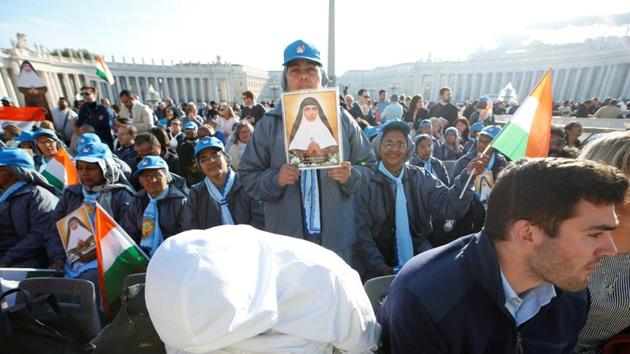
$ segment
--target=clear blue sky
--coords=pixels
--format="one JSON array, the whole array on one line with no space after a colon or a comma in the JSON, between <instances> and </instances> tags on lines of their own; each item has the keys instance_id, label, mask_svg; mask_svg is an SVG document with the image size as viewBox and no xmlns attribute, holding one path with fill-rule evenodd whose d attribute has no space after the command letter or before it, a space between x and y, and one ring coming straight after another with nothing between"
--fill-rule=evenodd
<instances>
[{"instance_id":1,"label":"clear blue sky","mask_svg":"<svg viewBox=\"0 0 630 354\"><path fill-rule=\"evenodd\" d=\"M29 45L37 43L49 48L84 48L103 55L110 61L111 56L156 59L211 62L220 54L223 60L269 70L279 70L284 46L298 38L313 42L322 52L323 59L327 57L328 0L287 0L275 1L235 0L221 1L165 0L139 1L119 0L95 2L91 1L3 0L0 15L0 47L7 48L17 32L26 33ZM616 0L580 1L533 0L517 2L493 0L474 1L352 0L336 0L337 48L336 75L351 69L365 69L425 59L430 51L434 58L464 58L479 47L492 48L500 37L512 35L522 35L555 43L578 40L603 34L622 34L626 31L611 24L584 29L569 28L563 31L548 31L530 30L533 24L571 19L580 16L603 16L630 12L630 3Z\"/></svg>"}]
</instances>

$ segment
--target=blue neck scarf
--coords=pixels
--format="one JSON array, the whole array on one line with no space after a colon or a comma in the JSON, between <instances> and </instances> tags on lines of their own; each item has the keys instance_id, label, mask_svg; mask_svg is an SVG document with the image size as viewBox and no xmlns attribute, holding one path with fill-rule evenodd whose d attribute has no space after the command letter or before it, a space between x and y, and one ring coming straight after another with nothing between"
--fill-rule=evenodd
<instances>
[{"instance_id":1,"label":"blue neck scarf","mask_svg":"<svg viewBox=\"0 0 630 354\"><path fill-rule=\"evenodd\" d=\"M495 162L496 154L493 152L490 157L486 168L485 170L488 171L492 171L493 166Z\"/></svg>"},{"instance_id":2,"label":"blue neck scarf","mask_svg":"<svg viewBox=\"0 0 630 354\"><path fill-rule=\"evenodd\" d=\"M228 167L227 179L223 194L221 194L214 184L210 181L208 177L205 178L204 181L210 196L221 208L221 217L223 225L234 225L234 221L232 217L231 213L229 209L229 204L227 198L232 188L236 178L235 173Z\"/></svg>"},{"instance_id":3,"label":"blue neck scarf","mask_svg":"<svg viewBox=\"0 0 630 354\"><path fill-rule=\"evenodd\" d=\"M389 172L381 161L378 167L379 171L385 175L389 180L395 184L395 215L396 237L396 241L398 260L398 264L397 268L402 268L403 265L412 258L414 254L413 247L409 225L408 212L402 179L404 175L404 167L400 172L399 176L395 176Z\"/></svg>"},{"instance_id":4,"label":"blue neck scarf","mask_svg":"<svg viewBox=\"0 0 630 354\"><path fill-rule=\"evenodd\" d=\"M433 175L435 175L433 169L431 162L431 157L429 157L426 161L421 159L420 157L420 159L424 164L424 169L428 172Z\"/></svg>"},{"instance_id":5,"label":"blue neck scarf","mask_svg":"<svg viewBox=\"0 0 630 354\"><path fill-rule=\"evenodd\" d=\"M148 192L149 203L143 214L142 231L141 229L142 237L140 244L141 248L150 256L152 256L164 239L159 222L159 217L158 202L166 197L169 191L169 187L168 187L154 199Z\"/></svg>"},{"instance_id":6,"label":"blue neck scarf","mask_svg":"<svg viewBox=\"0 0 630 354\"><path fill-rule=\"evenodd\" d=\"M86 204L86 205L92 226L93 230L94 228L94 221L96 205L95 205L98 200L99 194L100 193L90 193L84 188L82 188L83 199L83 203Z\"/></svg>"},{"instance_id":7,"label":"blue neck scarf","mask_svg":"<svg viewBox=\"0 0 630 354\"><path fill-rule=\"evenodd\" d=\"M27 185L27 182L23 181L17 181L4 191L0 197L0 203L5 201L7 200L14 194Z\"/></svg>"},{"instance_id":8,"label":"blue neck scarf","mask_svg":"<svg viewBox=\"0 0 630 354\"><path fill-rule=\"evenodd\" d=\"M321 237L321 224L319 198L319 191L317 177L317 170L312 169L301 171L300 181L303 200L304 222L304 229L308 236Z\"/></svg>"}]
</instances>

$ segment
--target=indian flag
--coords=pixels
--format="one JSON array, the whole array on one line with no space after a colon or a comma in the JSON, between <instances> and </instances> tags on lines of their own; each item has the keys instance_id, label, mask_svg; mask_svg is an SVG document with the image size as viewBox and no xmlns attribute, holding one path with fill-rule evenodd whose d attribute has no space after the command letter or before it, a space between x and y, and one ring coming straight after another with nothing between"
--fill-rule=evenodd
<instances>
[{"instance_id":1,"label":"indian flag","mask_svg":"<svg viewBox=\"0 0 630 354\"><path fill-rule=\"evenodd\" d=\"M123 280L130 274L145 272L149 262L149 258L144 253L137 245L101 206L97 204L94 220L96 245L99 275L100 290L103 301L103 305L105 312L109 312L110 305L120 298L122 291Z\"/></svg>"},{"instance_id":2,"label":"indian flag","mask_svg":"<svg viewBox=\"0 0 630 354\"><path fill-rule=\"evenodd\" d=\"M68 185L78 184L79 180L75 165L73 162L71 157L65 148L61 148L55 157L48 161L44 171L42 173L49 183L59 190L63 190Z\"/></svg>"},{"instance_id":3,"label":"indian flag","mask_svg":"<svg viewBox=\"0 0 630 354\"><path fill-rule=\"evenodd\" d=\"M45 115L43 109L39 107L0 107L0 126L5 123L13 123L22 129L30 131L35 126L39 126L39 123L45 120Z\"/></svg>"},{"instance_id":4,"label":"indian flag","mask_svg":"<svg viewBox=\"0 0 630 354\"><path fill-rule=\"evenodd\" d=\"M552 77L550 68L545 73L541 79L529 95L523 102L510 121L493 141L491 145L493 148L499 151L511 160L515 160L524 157L546 157L548 153L552 116Z\"/></svg>"},{"instance_id":5,"label":"indian flag","mask_svg":"<svg viewBox=\"0 0 630 354\"><path fill-rule=\"evenodd\" d=\"M107 82L110 85L114 85L115 81L113 74L112 74L107 65L103 57L99 55L95 55L96 67L96 75L100 78Z\"/></svg>"}]
</instances>

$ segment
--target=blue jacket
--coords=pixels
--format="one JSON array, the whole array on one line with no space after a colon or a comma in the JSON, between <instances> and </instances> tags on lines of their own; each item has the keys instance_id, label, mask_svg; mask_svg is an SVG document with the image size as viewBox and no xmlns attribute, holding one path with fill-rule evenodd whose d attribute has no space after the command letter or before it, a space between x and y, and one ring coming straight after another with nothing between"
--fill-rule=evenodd
<instances>
[{"instance_id":1,"label":"blue jacket","mask_svg":"<svg viewBox=\"0 0 630 354\"><path fill-rule=\"evenodd\" d=\"M395 216L395 187L385 175L379 171L375 171L368 184L364 187L356 200L355 207L355 222L357 226L357 240L354 245L353 250L356 257L355 265L358 265L360 270L365 270L368 278L380 275L383 270L387 267L393 268L397 263L397 258ZM415 255L427 249L423 245L432 231L432 218L446 219L459 217L467 211L473 195L470 185L460 200L460 195L468 176L465 172L454 180L454 187L450 189L427 171L416 166L404 165L403 184L407 201L407 211L409 219L409 225Z\"/></svg>"},{"instance_id":2,"label":"blue jacket","mask_svg":"<svg viewBox=\"0 0 630 354\"><path fill-rule=\"evenodd\" d=\"M284 129L281 106L278 106L275 110L268 112L258 124L240 162L238 172L241 183L252 198L263 201L265 205L265 229L270 232L302 238L304 234L303 221L302 195L299 182L283 187L278 186L276 181L279 170L288 161L285 148ZM355 120L341 110L341 123L343 154L342 159L352 162L352 172L347 182L342 184L330 178L325 170L318 171L320 197L322 246L334 251L350 250L355 240L355 231L353 205L353 196L361 189L361 183L366 183L375 163L372 147Z\"/></svg>"},{"instance_id":3,"label":"blue jacket","mask_svg":"<svg viewBox=\"0 0 630 354\"><path fill-rule=\"evenodd\" d=\"M445 167L442 161L432 156L431 155L430 160L431 164L434 174L444 185L449 186L451 185L450 179ZM409 165L414 165L420 167L424 167L424 162L415 154L409 161Z\"/></svg>"},{"instance_id":4,"label":"blue jacket","mask_svg":"<svg viewBox=\"0 0 630 354\"><path fill-rule=\"evenodd\" d=\"M159 220L160 228L164 238L166 238L184 231L183 224L183 217L184 205L186 201L186 196L177 188L170 187L166 197L158 202ZM123 216L120 224L127 233L133 238L136 243L140 244L143 219L144 212L149 203L149 198L145 189L137 192L131 204L127 213Z\"/></svg>"},{"instance_id":5,"label":"blue jacket","mask_svg":"<svg viewBox=\"0 0 630 354\"><path fill-rule=\"evenodd\" d=\"M473 160L477 155L476 145L473 145L468 152L458 159L452 171L452 175L458 175L464 169L465 169L469 162ZM499 152L495 151L494 153L496 157L494 163L492 167L492 171L494 180L496 181L498 175L508 164L506 159Z\"/></svg>"},{"instance_id":6,"label":"blue jacket","mask_svg":"<svg viewBox=\"0 0 630 354\"><path fill-rule=\"evenodd\" d=\"M183 230L198 229L206 229L215 226L222 225L220 205L210 197L204 180L191 187L191 190L185 205L183 217ZM262 201L256 201L250 197L240 183L237 177L227 199L228 199L229 209L235 224L249 224L259 229L264 230L264 213Z\"/></svg>"},{"instance_id":7,"label":"blue jacket","mask_svg":"<svg viewBox=\"0 0 630 354\"><path fill-rule=\"evenodd\" d=\"M44 241L47 253L51 261L60 260L66 260L66 255L56 226L56 222L70 213L82 206L84 197L82 191L83 186L80 184L75 184L67 187L64 191L59 203L53 212L47 232L44 236ZM114 220L120 223L124 215L128 213L129 206L134 196L129 189L123 188L119 188L111 192L111 206Z\"/></svg>"},{"instance_id":8,"label":"blue jacket","mask_svg":"<svg viewBox=\"0 0 630 354\"><path fill-rule=\"evenodd\" d=\"M515 353L542 354L571 353L575 347L581 329L585 323L590 302L586 290L576 293L555 289L557 295L531 319L517 327L515 321L504 305L505 299L499 267L491 240L483 232L463 237L446 245L418 255L405 265L393 283L385 302L379 311L377 318L382 327L384 348L392 353L427 353L474 354Z\"/></svg>"},{"instance_id":9,"label":"blue jacket","mask_svg":"<svg viewBox=\"0 0 630 354\"><path fill-rule=\"evenodd\" d=\"M28 184L17 192L0 206L0 262L9 266L13 264L36 258L43 245L43 236L49 229L51 215L58 203L58 198L49 191L40 186Z\"/></svg>"}]
</instances>

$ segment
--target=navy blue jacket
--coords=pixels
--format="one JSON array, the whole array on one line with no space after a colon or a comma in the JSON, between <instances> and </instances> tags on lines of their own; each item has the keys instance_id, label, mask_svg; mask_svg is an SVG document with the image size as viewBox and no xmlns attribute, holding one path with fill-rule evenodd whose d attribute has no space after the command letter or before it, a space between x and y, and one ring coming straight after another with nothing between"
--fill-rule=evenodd
<instances>
[{"instance_id":1,"label":"navy blue jacket","mask_svg":"<svg viewBox=\"0 0 630 354\"><path fill-rule=\"evenodd\" d=\"M67 187L64 191L59 203L53 212L47 232L44 236L44 243L49 257L51 261L66 259L66 255L56 226L56 222L70 213L82 206L84 197L82 191L83 186L80 184L75 184ZM111 206L113 214L112 216L118 223L128 211L130 204L133 199L133 195L128 188L119 188L111 192Z\"/></svg>"},{"instance_id":2,"label":"navy blue jacket","mask_svg":"<svg viewBox=\"0 0 630 354\"><path fill-rule=\"evenodd\" d=\"M505 307L505 298L498 264L492 241L482 232L461 238L446 245L420 254L405 265L393 283L385 302L379 311L377 318L383 329L383 343L386 350L392 353L430 353L473 354L516 353L539 354L572 353L581 330L585 323L590 301L586 290L576 293L555 289L557 295L532 318L519 326Z\"/></svg>"},{"instance_id":3,"label":"navy blue jacket","mask_svg":"<svg viewBox=\"0 0 630 354\"><path fill-rule=\"evenodd\" d=\"M444 185L449 186L451 185L449 176L444 165L442 161L432 156L430 158L432 168L435 175ZM409 164L424 168L425 163L416 155L415 155L409 160Z\"/></svg>"},{"instance_id":4,"label":"navy blue jacket","mask_svg":"<svg viewBox=\"0 0 630 354\"><path fill-rule=\"evenodd\" d=\"M159 220L160 228L164 238L166 238L184 231L182 226L184 205L187 197L178 189L171 186L165 198L158 202ZM149 203L149 198L145 189L137 192L130 206L129 210L122 219L121 226L138 245L140 244L143 219L144 212Z\"/></svg>"},{"instance_id":5,"label":"navy blue jacket","mask_svg":"<svg viewBox=\"0 0 630 354\"><path fill-rule=\"evenodd\" d=\"M94 103L85 103L81 108L78 114L77 123L76 121L77 126L81 126L83 124L88 124L94 127L96 135L113 150L113 136L111 130L111 123L113 122L115 115L113 111L101 105Z\"/></svg>"},{"instance_id":6,"label":"navy blue jacket","mask_svg":"<svg viewBox=\"0 0 630 354\"><path fill-rule=\"evenodd\" d=\"M220 205L210 197L204 180L192 186L185 205L183 220L183 226L184 230L197 229L206 229L215 226L222 225ZM262 201L257 201L250 197L240 183L238 176L228 196L228 207L235 224L248 224L264 231L264 213Z\"/></svg>"},{"instance_id":7,"label":"navy blue jacket","mask_svg":"<svg viewBox=\"0 0 630 354\"><path fill-rule=\"evenodd\" d=\"M25 261L36 258L43 245L43 235L48 231L51 215L58 203L58 198L45 188L39 186L28 184L13 195L0 206L0 262L8 266Z\"/></svg>"}]
</instances>

